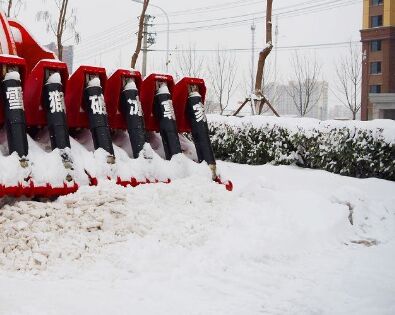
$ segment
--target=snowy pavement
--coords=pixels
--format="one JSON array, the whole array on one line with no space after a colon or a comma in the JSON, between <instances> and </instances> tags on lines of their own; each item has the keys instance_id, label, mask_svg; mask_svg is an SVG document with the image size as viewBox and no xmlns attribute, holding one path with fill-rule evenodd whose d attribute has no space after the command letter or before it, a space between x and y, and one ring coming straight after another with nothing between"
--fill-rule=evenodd
<instances>
[{"instance_id":1,"label":"snowy pavement","mask_svg":"<svg viewBox=\"0 0 395 315\"><path fill-rule=\"evenodd\" d=\"M395 314L395 183L376 179L354 179L319 171L286 166L247 166L220 162L221 172L234 181L234 192L227 192L223 186L212 183L202 175L173 181L170 185L158 184L126 189L109 183L96 187L80 189L77 193L48 204L22 201L0 208L0 315L117 314Z\"/></svg>"}]
</instances>

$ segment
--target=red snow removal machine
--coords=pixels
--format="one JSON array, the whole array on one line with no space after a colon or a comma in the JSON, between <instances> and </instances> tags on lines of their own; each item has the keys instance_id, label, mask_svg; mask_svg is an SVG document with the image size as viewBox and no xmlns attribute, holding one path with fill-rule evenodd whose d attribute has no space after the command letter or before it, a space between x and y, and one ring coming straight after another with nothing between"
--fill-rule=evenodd
<instances>
[{"instance_id":1,"label":"red snow removal machine","mask_svg":"<svg viewBox=\"0 0 395 315\"><path fill-rule=\"evenodd\" d=\"M140 184L171 181L171 176L162 171L160 161L152 162L153 156L147 148L148 135L153 135L161 140L160 147L164 158L169 161L175 155L182 153L179 133L191 133L196 152L196 162L205 162L211 170L212 179L232 191L232 183L217 176L215 160L209 137L207 121L204 111L206 88L203 80L196 78L183 78L176 85L171 75L152 74L144 79L138 71L127 69L118 69L108 78L105 68L83 65L70 75L66 64L58 60L55 54L41 47L18 21L6 18L0 11L0 77L0 196L54 197L75 192L82 185L97 185L100 180L109 179L123 186L136 186Z\"/></svg>"}]
</instances>

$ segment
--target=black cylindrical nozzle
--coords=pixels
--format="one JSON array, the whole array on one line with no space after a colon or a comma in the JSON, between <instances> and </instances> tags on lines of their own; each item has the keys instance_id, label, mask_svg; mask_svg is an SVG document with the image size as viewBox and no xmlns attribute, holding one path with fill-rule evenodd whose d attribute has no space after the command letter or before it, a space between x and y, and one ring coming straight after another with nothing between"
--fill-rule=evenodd
<instances>
[{"instance_id":1,"label":"black cylindrical nozzle","mask_svg":"<svg viewBox=\"0 0 395 315\"><path fill-rule=\"evenodd\" d=\"M46 112L47 119L47 123L49 131L52 150L56 149L61 149L70 148L70 142L66 116L65 111L64 94L63 89L63 85L59 82L49 83L49 82L44 85L43 90L43 101Z\"/></svg>"},{"instance_id":2,"label":"black cylindrical nozzle","mask_svg":"<svg viewBox=\"0 0 395 315\"><path fill-rule=\"evenodd\" d=\"M102 87L99 85L93 85L85 88L84 98L86 109L87 114L88 114L90 130L91 130L93 140L95 149L101 148L110 154L114 156L114 152L108 120L105 102L104 100Z\"/></svg>"},{"instance_id":3,"label":"black cylindrical nozzle","mask_svg":"<svg viewBox=\"0 0 395 315\"><path fill-rule=\"evenodd\" d=\"M155 96L154 103L154 113L156 118L159 122L160 132L164 148L166 159L170 160L173 155L177 154L182 152L177 129L173 105L169 91L165 83L161 83L159 87Z\"/></svg>"},{"instance_id":4,"label":"black cylindrical nozzle","mask_svg":"<svg viewBox=\"0 0 395 315\"><path fill-rule=\"evenodd\" d=\"M138 158L139 154L143 148L145 143L145 134L144 119L140 101L137 88L134 82L131 78L126 84L123 91L121 92L120 99L121 111L126 122L130 140L134 158Z\"/></svg>"},{"instance_id":5,"label":"black cylindrical nozzle","mask_svg":"<svg viewBox=\"0 0 395 315\"><path fill-rule=\"evenodd\" d=\"M28 145L26 129L26 123L23 100L23 95L21 81L19 77L19 73L16 71L11 71L6 74L2 82L1 86L4 108L5 122L7 133L7 138L9 150L9 153L17 152L20 157L24 157L28 155Z\"/></svg>"},{"instance_id":6,"label":"black cylindrical nozzle","mask_svg":"<svg viewBox=\"0 0 395 315\"><path fill-rule=\"evenodd\" d=\"M209 137L209 133L206 115L205 114L201 95L196 91L190 93L188 98L186 112L187 110L187 116L189 119L191 126L193 140L195 145L199 162L206 161L210 165L214 165L216 164L211 142Z\"/></svg>"}]
</instances>

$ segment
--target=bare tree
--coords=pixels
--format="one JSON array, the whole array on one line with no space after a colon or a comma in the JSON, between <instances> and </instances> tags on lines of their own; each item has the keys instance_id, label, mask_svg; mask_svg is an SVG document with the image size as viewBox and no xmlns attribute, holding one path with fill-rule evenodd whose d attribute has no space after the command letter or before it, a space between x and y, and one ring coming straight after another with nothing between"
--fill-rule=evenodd
<instances>
[{"instance_id":1,"label":"bare tree","mask_svg":"<svg viewBox=\"0 0 395 315\"><path fill-rule=\"evenodd\" d=\"M281 91L278 87L276 80L276 76L274 72L274 67L269 59L264 69L264 74L261 87L261 91L262 95L264 95L266 99L270 99L271 104L275 107L278 102L281 95ZM244 92L244 97L245 95L248 99L251 95L251 85L248 80L251 74L251 71L248 75L244 75L244 79L241 84ZM261 114L269 111L271 107L267 106L261 109ZM253 88L254 90L254 85Z\"/></svg>"},{"instance_id":2,"label":"bare tree","mask_svg":"<svg viewBox=\"0 0 395 315\"><path fill-rule=\"evenodd\" d=\"M7 17L9 18L12 17L17 17L19 14L21 9L25 4L25 0L2 0L1 3L1 5L5 12Z\"/></svg>"},{"instance_id":3,"label":"bare tree","mask_svg":"<svg viewBox=\"0 0 395 315\"><path fill-rule=\"evenodd\" d=\"M256 111L259 115L261 113L264 105L266 104L273 112L277 116L279 116L263 93L262 86L264 86L264 72L265 64L266 60L273 48L272 35L272 12L273 0L267 0L266 7L266 44L264 49L260 52L258 61L256 77L255 84L255 94L258 98L256 105Z\"/></svg>"},{"instance_id":4,"label":"bare tree","mask_svg":"<svg viewBox=\"0 0 395 315\"><path fill-rule=\"evenodd\" d=\"M349 50L348 54L340 58L336 67L336 72L338 81L337 90L340 95L339 97L335 92L336 97L341 101L343 105L351 111L353 120L355 120L358 112L360 111L361 105L361 100L360 95L361 91L362 71L362 55L360 51L357 47L353 47L351 43L350 44Z\"/></svg>"},{"instance_id":5,"label":"bare tree","mask_svg":"<svg viewBox=\"0 0 395 315\"><path fill-rule=\"evenodd\" d=\"M149 4L149 0L144 0L141 14L139 18L139 26L137 36L137 41L135 51L131 59L131 68L135 68L139 54L140 54L142 44L143 36L144 25L145 15Z\"/></svg>"},{"instance_id":6,"label":"bare tree","mask_svg":"<svg viewBox=\"0 0 395 315\"><path fill-rule=\"evenodd\" d=\"M185 49L181 49L177 55L177 68L175 72L177 78L182 76L195 77L199 78L203 75L204 69L203 65L204 63L204 57L197 54L196 48L196 44L189 44L188 48L184 50Z\"/></svg>"},{"instance_id":7,"label":"bare tree","mask_svg":"<svg viewBox=\"0 0 395 315\"><path fill-rule=\"evenodd\" d=\"M255 95L251 95L251 98L247 98L239 107L233 115L236 116L249 101L255 109L254 109L257 114L261 113L264 105L266 104L272 111L276 116L280 116L278 114L269 101L265 96L262 91L262 83L264 80L264 72L265 64L266 60L273 48L272 37L272 12L273 0L266 0L266 37L265 42L266 44L264 48L259 54L255 83Z\"/></svg>"},{"instance_id":8,"label":"bare tree","mask_svg":"<svg viewBox=\"0 0 395 315\"><path fill-rule=\"evenodd\" d=\"M272 50L273 46L272 41L272 8L273 0L267 0L266 17L266 45L264 49L259 53L259 56L256 76L255 85L255 94L258 95L262 94L261 90L264 72L264 68L266 59Z\"/></svg>"},{"instance_id":9,"label":"bare tree","mask_svg":"<svg viewBox=\"0 0 395 315\"><path fill-rule=\"evenodd\" d=\"M63 43L69 39L74 38L74 42L78 44L80 40L80 35L76 28L77 20L76 11L73 7L70 12L68 6L70 0L53 0L57 8L56 14L53 15L52 11L47 10L39 11L36 16L38 21L45 21L47 28L47 32L51 32L55 35L56 39L58 53L58 57L61 61L63 58ZM63 38L66 33L71 35L71 37L64 40Z\"/></svg>"},{"instance_id":10,"label":"bare tree","mask_svg":"<svg viewBox=\"0 0 395 315\"><path fill-rule=\"evenodd\" d=\"M210 73L213 92L216 101L219 105L221 114L223 114L224 110L229 106L229 102L231 97L235 91L236 85L236 76L237 70L236 59L234 55L227 52L218 48L213 64L213 66L209 69Z\"/></svg>"},{"instance_id":11,"label":"bare tree","mask_svg":"<svg viewBox=\"0 0 395 315\"><path fill-rule=\"evenodd\" d=\"M319 101L323 92L323 89L319 81L319 79L321 72L321 67L315 58L302 57L296 52L292 60L293 76L290 81L287 92L291 98L294 105L297 110L298 114L302 117L306 116L317 104Z\"/></svg>"}]
</instances>

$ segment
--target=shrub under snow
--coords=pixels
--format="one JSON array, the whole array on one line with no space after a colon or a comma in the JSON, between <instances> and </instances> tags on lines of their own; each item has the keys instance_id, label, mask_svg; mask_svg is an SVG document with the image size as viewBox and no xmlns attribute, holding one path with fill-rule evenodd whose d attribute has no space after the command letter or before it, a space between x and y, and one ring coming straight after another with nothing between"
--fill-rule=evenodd
<instances>
[{"instance_id":1,"label":"shrub under snow","mask_svg":"<svg viewBox=\"0 0 395 315\"><path fill-rule=\"evenodd\" d=\"M302 167L326 170L338 174L362 178L375 177L391 180L395 180L395 122L388 120L378 120L369 122L343 121L322 121L306 118L280 118L259 116L242 118L213 115L209 115L209 128L214 151L218 159L237 163L257 165L268 163L277 164L294 164Z\"/></svg>"}]
</instances>

